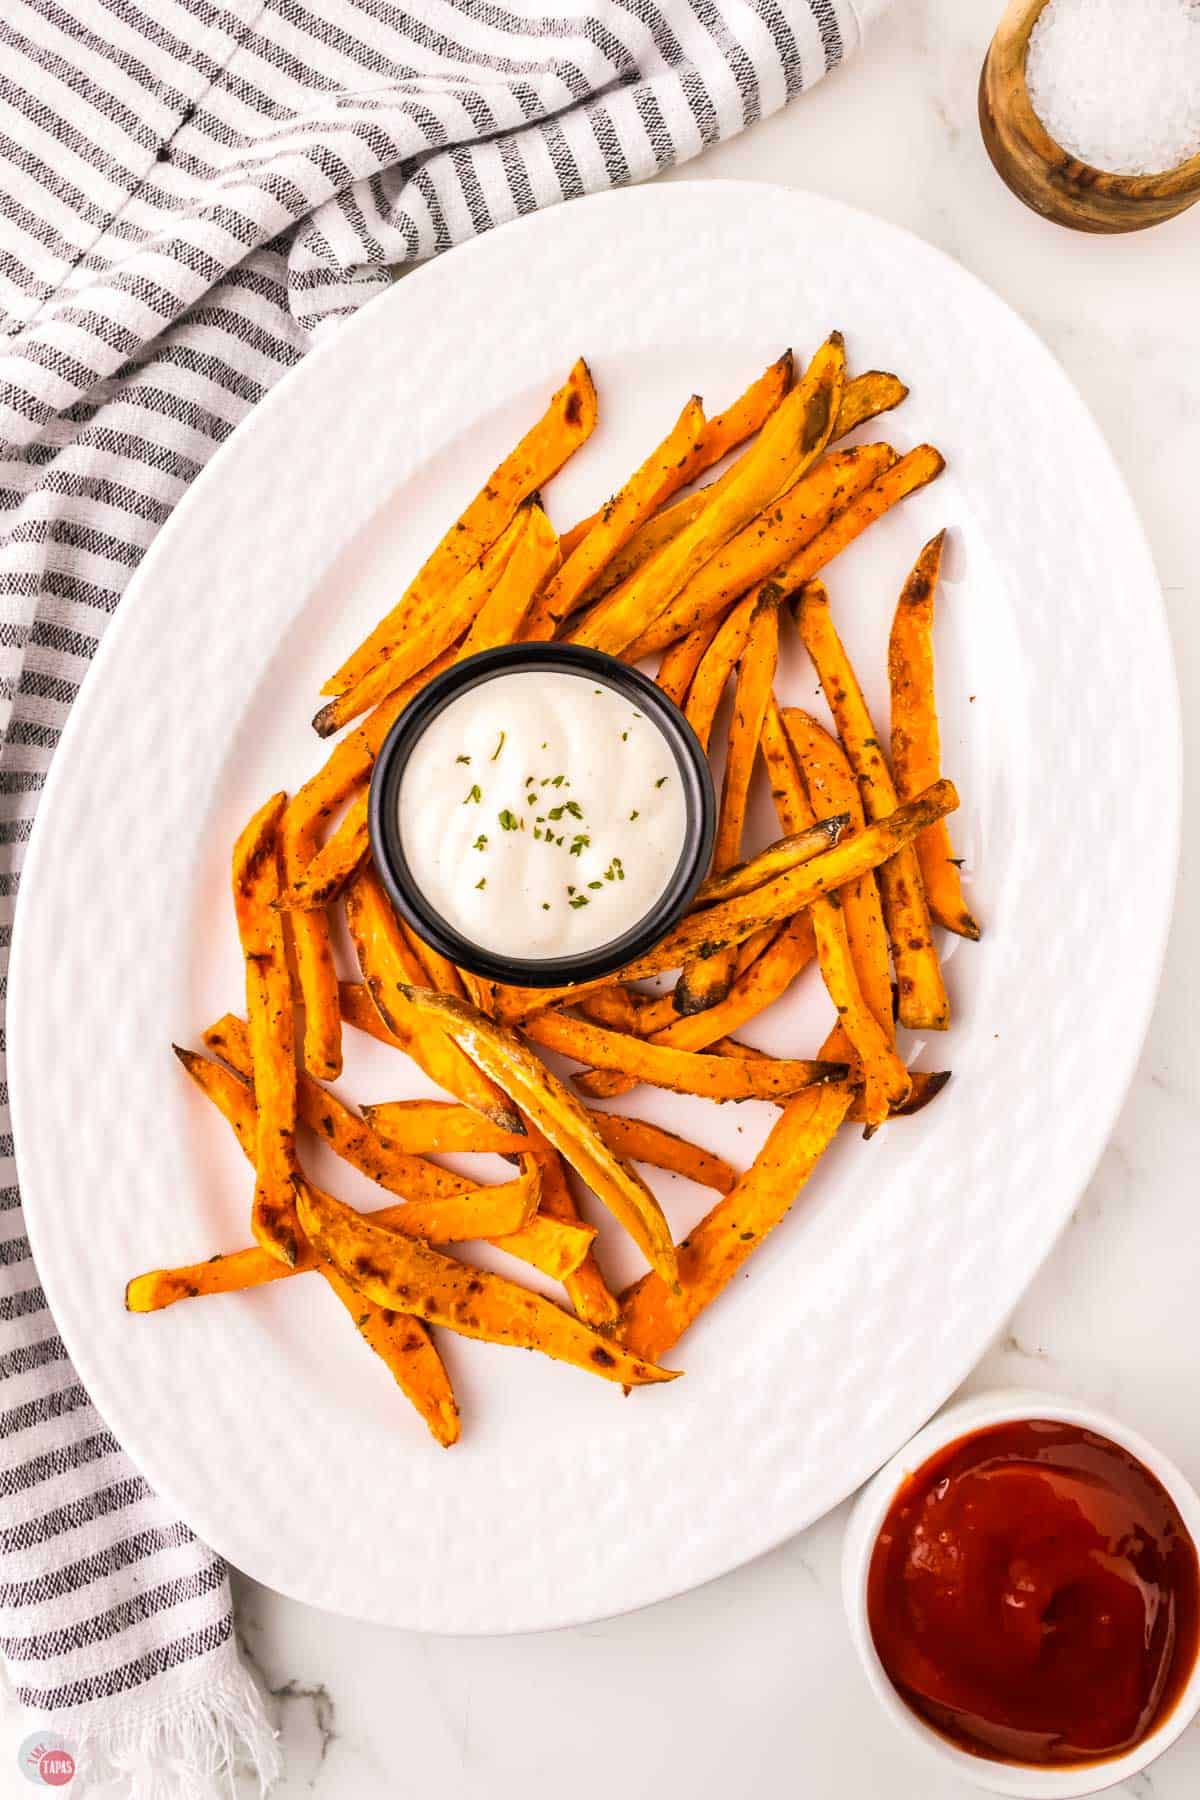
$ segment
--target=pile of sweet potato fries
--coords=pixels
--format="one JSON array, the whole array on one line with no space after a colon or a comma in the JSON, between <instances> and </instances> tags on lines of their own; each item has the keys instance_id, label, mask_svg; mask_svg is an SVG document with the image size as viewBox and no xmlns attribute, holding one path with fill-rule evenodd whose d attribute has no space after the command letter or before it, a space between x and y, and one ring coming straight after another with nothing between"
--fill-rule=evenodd
<instances>
[{"instance_id":1,"label":"pile of sweet potato fries","mask_svg":"<svg viewBox=\"0 0 1200 1800\"><path fill-rule=\"evenodd\" d=\"M297 794L274 794L246 825L233 850L233 895L246 972L245 1016L226 1015L203 1034L209 1056L177 1048L182 1066L231 1124L254 1171L253 1247L131 1280L125 1302L136 1313L314 1271L327 1281L442 1445L459 1437L456 1400L430 1327L538 1350L629 1388L674 1378L658 1363L781 1219L844 1121L877 1127L927 1104L949 1077L906 1068L896 1029L944 1030L950 1013L932 926L977 938L944 821L958 797L940 771L931 635L943 535L926 544L902 590L890 636L891 740L887 755L837 631L819 572L878 517L940 474L944 461L928 444L899 455L885 442L834 447L855 428L898 405L907 390L893 374L847 375L842 337L833 333L798 377L788 352L714 419L693 396L664 440L597 512L559 536L540 503L543 489L596 425L596 392L583 360L439 543L395 606L329 680L314 726L322 737L352 726ZM610 978L565 989L525 989L486 982L442 958L395 915L369 858L366 797L375 756L391 725L427 681L459 659L497 645L559 638L633 661L658 657L657 677L708 747L722 696L734 684L713 868L689 912L652 951ZM717 1100L770 1099L782 1112L746 1172L655 1125L583 1104L624 1094L641 1082ZM329 1088L340 1077L345 1024L405 1052L449 1098L351 1108ZM820 970L836 1019L814 1057L771 1058L735 1037L813 964ZM567 1168L635 1239L650 1269L622 1295L607 1284ZM312 1184L297 1153L300 1126L389 1193L392 1202L367 1216ZM774 697L780 631L794 622L814 666L838 735ZM679 1245L636 1163L678 1172L716 1191L715 1206ZM444 1250L483 1239L563 1284L565 1305ZM762 756L782 834L769 848L742 860L751 775ZM498 1152L518 1171L502 1185L476 1185L433 1159L458 1152ZM332 908L342 907L361 979L340 981L331 944ZM584 1065L566 1086L536 1054L539 1047ZM679 970L671 991L648 991L637 983ZM718 479L698 478L737 451Z\"/></svg>"}]
</instances>

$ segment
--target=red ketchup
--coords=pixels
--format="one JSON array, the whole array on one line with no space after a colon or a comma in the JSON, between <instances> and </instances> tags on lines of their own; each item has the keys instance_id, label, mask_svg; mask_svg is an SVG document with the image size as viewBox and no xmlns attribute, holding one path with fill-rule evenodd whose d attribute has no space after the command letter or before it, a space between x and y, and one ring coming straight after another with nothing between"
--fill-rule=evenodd
<instances>
[{"instance_id":1,"label":"red ketchup","mask_svg":"<svg viewBox=\"0 0 1200 1800\"><path fill-rule=\"evenodd\" d=\"M1110 1440L1072 1425L1031 1419L982 1429L945 1447L907 1479L894 1500L875 1543L868 1579L868 1618L876 1649L893 1686L915 1713L966 1752L1024 1764L1073 1764L1127 1752L1169 1714L1191 1674L1197 1656L1200 1583L1195 1546L1169 1494L1145 1465Z\"/></svg>"}]
</instances>

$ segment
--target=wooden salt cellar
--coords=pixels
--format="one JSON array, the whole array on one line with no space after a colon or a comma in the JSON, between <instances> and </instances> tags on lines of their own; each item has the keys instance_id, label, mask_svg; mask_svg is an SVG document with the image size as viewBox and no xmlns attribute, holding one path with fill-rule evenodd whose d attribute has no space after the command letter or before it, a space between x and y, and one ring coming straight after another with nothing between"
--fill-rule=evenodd
<instances>
[{"instance_id":1,"label":"wooden salt cellar","mask_svg":"<svg viewBox=\"0 0 1200 1800\"><path fill-rule=\"evenodd\" d=\"M1010 0L985 59L980 79L979 112L983 140L995 168L1010 189L1033 210L1062 225L1099 234L1140 230L1174 216L1200 199L1200 153L1169 171L1147 175L1124 175L1098 170L1076 159L1052 139L1032 107L1025 80L1026 54L1031 31L1048 0Z\"/></svg>"}]
</instances>

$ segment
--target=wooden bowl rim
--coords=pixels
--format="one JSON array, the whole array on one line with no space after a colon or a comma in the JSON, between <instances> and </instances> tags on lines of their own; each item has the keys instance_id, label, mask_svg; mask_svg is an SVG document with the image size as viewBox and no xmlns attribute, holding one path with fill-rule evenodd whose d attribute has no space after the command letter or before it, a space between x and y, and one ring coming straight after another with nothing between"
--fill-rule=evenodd
<instances>
[{"instance_id":1,"label":"wooden bowl rim","mask_svg":"<svg viewBox=\"0 0 1200 1800\"><path fill-rule=\"evenodd\" d=\"M988 50L988 65L997 51L1014 79L1013 103L1008 120L1042 160L1057 167L1060 174L1086 188L1102 181L1103 191L1132 200L1169 198L1188 191L1194 183L1200 188L1200 151L1169 169L1138 175L1122 174L1082 161L1050 135L1029 96L1025 74L1028 45L1033 28L1050 0L1011 0Z\"/></svg>"}]
</instances>

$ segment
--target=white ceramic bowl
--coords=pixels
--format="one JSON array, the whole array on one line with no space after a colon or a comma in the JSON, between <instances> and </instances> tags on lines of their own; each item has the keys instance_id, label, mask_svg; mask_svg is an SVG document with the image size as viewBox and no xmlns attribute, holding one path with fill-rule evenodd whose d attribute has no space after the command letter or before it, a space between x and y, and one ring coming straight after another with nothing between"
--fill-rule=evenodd
<instances>
[{"instance_id":1,"label":"white ceramic bowl","mask_svg":"<svg viewBox=\"0 0 1200 1800\"><path fill-rule=\"evenodd\" d=\"M915 1436L864 1488L850 1517L843 1549L843 1593L851 1635L874 1695L894 1724L926 1758L991 1792L1040 1800L1074 1800L1124 1782L1148 1765L1173 1743L1200 1710L1200 1658L1171 1712L1132 1751L1106 1760L1062 1768L1010 1764L970 1754L936 1732L908 1707L889 1679L876 1651L868 1622L866 1596L869 1567L878 1532L901 1484L930 1458L958 1438L994 1425L1034 1418L1073 1424L1108 1438L1138 1459L1166 1488L1195 1543L1200 1547L1200 1497L1174 1464L1134 1431L1096 1409L1034 1390L1005 1390L972 1397L948 1408Z\"/></svg>"}]
</instances>

